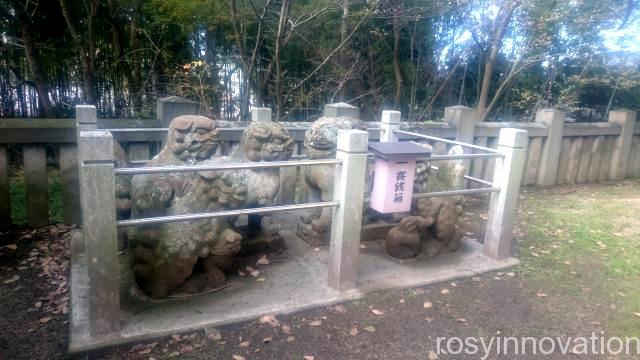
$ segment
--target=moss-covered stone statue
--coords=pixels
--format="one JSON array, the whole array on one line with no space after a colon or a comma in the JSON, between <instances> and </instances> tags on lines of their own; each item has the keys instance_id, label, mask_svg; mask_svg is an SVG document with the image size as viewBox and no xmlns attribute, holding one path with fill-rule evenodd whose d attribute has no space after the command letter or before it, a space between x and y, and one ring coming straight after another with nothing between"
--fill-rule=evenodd
<instances>
[{"instance_id":1,"label":"moss-covered stone statue","mask_svg":"<svg viewBox=\"0 0 640 360\"><path fill-rule=\"evenodd\" d=\"M213 162L259 162L286 161L292 157L294 142L287 130L280 124L272 122L252 122L244 131L238 147L232 156L211 160ZM280 188L280 168L265 168L263 169L246 169L237 171L237 176L247 188L246 200L243 205L244 208L258 207L275 205ZM245 236L243 237L242 254L249 255L258 252L278 250L284 248L284 240L280 233L281 227L273 221L272 216L250 215L248 226L240 230Z\"/></svg>"},{"instance_id":2,"label":"moss-covered stone statue","mask_svg":"<svg viewBox=\"0 0 640 360\"><path fill-rule=\"evenodd\" d=\"M231 265L234 257L241 249L243 237L239 230L234 228L228 219L215 219L174 222L139 228L133 231L132 267L139 287L152 298L163 298L175 292L193 294L217 288L225 284L226 278L224 271ZM279 169L208 170L197 173L172 173L152 176L138 175L133 178L132 192L134 216L180 215L273 205L279 190ZM281 125L274 123L253 123L245 129L238 150L229 157L211 158L219 142L214 122L208 119L193 122L191 126L174 122L185 120L177 117L172 123L170 130L177 126L183 131L170 132L166 145L158 156L151 161L151 166L191 164L218 164L254 161L278 161L290 158L294 143L288 133ZM205 148L197 146L198 142L214 146ZM184 146L188 141L193 147ZM185 148L190 154L184 154Z\"/></svg>"},{"instance_id":3,"label":"moss-covered stone statue","mask_svg":"<svg viewBox=\"0 0 640 360\"><path fill-rule=\"evenodd\" d=\"M151 297L158 298L166 296L173 291L187 269L182 264L176 268L175 277L170 279L160 279L161 267L157 262L166 257L162 252L169 247L167 239L161 246L160 238L167 238L167 230L185 226L175 224L173 228L168 224L133 227L129 232L129 245L131 249L131 259L133 274L140 288ZM175 118L170 124L166 142L160 153L148 162L146 166L194 165L211 158L218 148L220 141L215 121L203 116L188 115ZM187 201L180 198L195 191L189 189L190 184L197 176L193 173L161 173L159 174L143 174L134 176L131 181L131 210L132 218L162 216L179 213L182 207L177 205Z\"/></svg>"},{"instance_id":4,"label":"moss-covered stone statue","mask_svg":"<svg viewBox=\"0 0 640 360\"><path fill-rule=\"evenodd\" d=\"M367 130L363 121L353 117L332 117L324 116L313 123L310 128L306 131L304 141L304 149L309 159L326 159L335 158L338 129L348 129ZM330 235L331 213L331 208L323 208L300 217L297 229L297 235L311 245L315 246L328 243ZM309 201L330 201L333 196L333 186L335 166L327 165L317 165L304 168L304 178L308 187Z\"/></svg>"},{"instance_id":5,"label":"moss-covered stone statue","mask_svg":"<svg viewBox=\"0 0 640 360\"><path fill-rule=\"evenodd\" d=\"M411 215L405 217L393 228L388 233L385 244L387 253L394 257L403 259L415 257L423 250L429 256L455 251L459 248L462 235L460 228L462 221L462 196L448 196L416 199L412 205ZM414 186L414 193L421 193L459 189L463 188L465 168L461 161L441 161L437 166L437 170L432 168L429 162L421 162L417 164ZM454 146L448 154L461 154L463 149L459 146Z\"/></svg>"}]
</instances>

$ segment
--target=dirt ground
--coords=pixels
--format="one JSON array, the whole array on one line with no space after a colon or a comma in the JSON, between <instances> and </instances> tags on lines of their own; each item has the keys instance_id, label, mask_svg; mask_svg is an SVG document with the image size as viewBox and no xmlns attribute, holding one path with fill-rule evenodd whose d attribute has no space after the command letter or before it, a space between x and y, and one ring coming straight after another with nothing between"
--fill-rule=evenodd
<instances>
[{"instance_id":1,"label":"dirt ground","mask_svg":"<svg viewBox=\"0 0 640 360\"><path fill-rule=\"evenodd\" d=\"M532 199L543 197L557 199L561 203L564 196L582 191L606 192L612 184L600 186L568 186L545 190L524 190L522 197L519 223L515 232L517 255L523 254L523 265L505 272L482 274L464 280L437 284L420 288L377 292L360 300L285 316L187 334L176 334L168 338L144 344L132 344L80 356L89 359L255 359L477 359L482 355L437 353L437 337L546 336L588 336L593 332L614 331L609 315L615 309L595 291L572 294L556 286L555 279L547 275L537 277L536 267L551 266L530 255L533 239L528 232L537 211L531 207ZM50 359L65 358L68 339L68 291L66 280L68 269L68 248L64 238L68 228L54 226L36 230L15 227L0 234L0 317L4 326L0 330L0 359ZM466 217L465 231L469 237L482 239L483 201L470 200ZM607 281L587 275L578 282L583 290L589 282ZM533 356L498 356L494 353L487 358L538 358ZM624 184L640 194L640 182ZM640 223L640 212L634 212L627 215ZM552 354L544 359L561 359L567 356ZM608 357L584 356L579 358L591 359Z\"/></svg>"}]
</instances>

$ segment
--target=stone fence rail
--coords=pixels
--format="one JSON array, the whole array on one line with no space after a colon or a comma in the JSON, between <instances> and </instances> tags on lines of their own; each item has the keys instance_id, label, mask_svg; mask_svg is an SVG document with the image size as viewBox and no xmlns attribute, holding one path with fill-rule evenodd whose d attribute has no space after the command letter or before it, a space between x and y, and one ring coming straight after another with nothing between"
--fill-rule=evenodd
<instances>
[{"instance_id":1,"label":"stone fence rail","mask_svg":"<svg viewBox=\"0 0 640 360\"><path fill-rule=\"evenodd\" d=\"M534 123L474 123L474 109L460 106L446 108L444 122L400 123L400 129L448 139L454 139L496 149L500 130L504 128L516 128L526 130L529 137L522 184L544 186L614 180L640 176L640 123L636 122L637 113L627 110L610 111L609 122L593 123L565 123L565 114L555 110L540 110ZM60 172L62 188L63 219L66 224L78 223L80 219L76 138L76 119L1 119L0 125L0 224L6 225L11 223L8 145L21 146L26 192L27 223L32 226L43 226L49 223L49 200L46 155L47 146L54 150ZM130 129L113 132L114 140L121 144L132 162L148 160L157 152L166 134L163 130L174 116L196 113L196 109L174 100L158 105L158 120L102 119L98 121L98 129ZM228 155L236 147L247 122L234 122L220 121L222 145L217 155ZM470 159L468 175L490 181L494 172L495 159ZM303 155L304 134L311 122L283 122L296 144L294 154ZM377 141L381 138L381 122L367 122L370 140ZM442 143L433 143L435 151L442 153L447 150ZM399 135L400 140L410 137Z\"/></svg>"}]
</instances>

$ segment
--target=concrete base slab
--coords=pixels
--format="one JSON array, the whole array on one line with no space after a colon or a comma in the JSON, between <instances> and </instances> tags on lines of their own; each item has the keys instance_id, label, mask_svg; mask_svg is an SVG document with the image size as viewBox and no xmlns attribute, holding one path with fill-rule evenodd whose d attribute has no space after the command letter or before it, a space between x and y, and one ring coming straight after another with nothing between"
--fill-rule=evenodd
<instances>
[{"instance_id":1,"label":"concrete base slab","mask_svg":"<svg viewBox=\"0 0 640 360\"><path fill-rule=\"evenodd\" d=\"M282 231L288 248L285 253L273 258L271 264L258 267L260 274L257 278L233 274L229 275L229 286L221 291L184 298L156 301L143 298L138 294L124 257L122 257L121 298L121 333L110 337L96 338L88 334L88 281L85 255L73 253L71 270L72 300L72 310L69 352L76 353L131 342L138 342L179 333L197 330L209 326L217 326L254 320L266 314L288 314L360 298L368 293L379 290L415 287L474 275L479 273L508 268L520 262L513 258L501 261L495 261L482 255L482 245L473 240L464 239L458 252L432 258L422 255L415 259L402 261L389 257L384 250L383 241L370 241L361 250L358 289L348 291L337 291L327 287L328 246L316 250L295 236L295 225L291 224Z\"/></svg>"}]
</instances>

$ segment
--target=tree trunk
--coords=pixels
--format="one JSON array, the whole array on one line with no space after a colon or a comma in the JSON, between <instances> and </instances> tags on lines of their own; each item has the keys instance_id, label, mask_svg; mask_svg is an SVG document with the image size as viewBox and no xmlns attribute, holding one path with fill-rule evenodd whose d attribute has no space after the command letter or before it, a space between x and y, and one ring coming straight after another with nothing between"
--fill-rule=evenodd
<instances>
[{"instance_id":1,"label":"tree trunk","mask_svg":"<svg viewBox=\"0 0 640 360\"><path fill-rule=\"evenodd\" d=\"M402 88L402 83L403 81L401 72L399 55L401 28L401 1L397 1L393 3L394 8L393 11L393 32L394 36L393 59L393 63L395 82L394 109L398 109L400 107L400 103Z\"/></svg>"},{"instance_id":2,"label":"tree trunk","mask_svg":"<svg viewBox=\"0 0 640 360\"><path fill-rule=\"evenodd\" d=\"M42 70L39 57L38 57L32 35L32 29L29 20L21 20L22 39L24 43L25 51L31 72L33 76L38 97L41 108L41 115L45 117L53 117L53 108L48 95L48 88L45 75Z\"/></svg>"},{"instance_id":3,"label":"tree trunk","mask_svg":"<svg viewBox=\"0 0 640 360\"><path fill-rule=\"evenodd\" d=\"M25 53L31 74L35 83L37 95L40 106L40 115L46 117L53 117L53 107L49 98L49 92L45 73L42 71L41 60L38 55L34 39L34 30L32 26L32 20L26 12L23 4L18 1L13 1L11 5L20 24Z\"/></svg>"},{"instance_id":4,"label":"tree trunk","mask_svg":"<svg viewBox=\"0 0 640 360\"><path fill-rule=\"evenodd\" d=\"M505 33L517 4L510 0L506 0L503 4L500 19L494 30L494 34L489 54L485 62L485 66L483 79L477 107L477 118L486 118L485 111L486 113L489 92L495 66Z\"/></svg>"},{"instance_id":5,"label":"tree trunk","mask_svg":"<svg viewBox=\"0 0 640 360\"><path fill-rule=\"evenodd\" d=\"M280 121L283 115L284 107L284 102L282 90L282 79L281 56L281 52L283 44L283 38L286 31L289 16L290 4L290 0L283 0L281 7L275 50L274 58L276 70L276 102L277 106L276 113L276 121Z\"/></svg>"}]
</instances>

